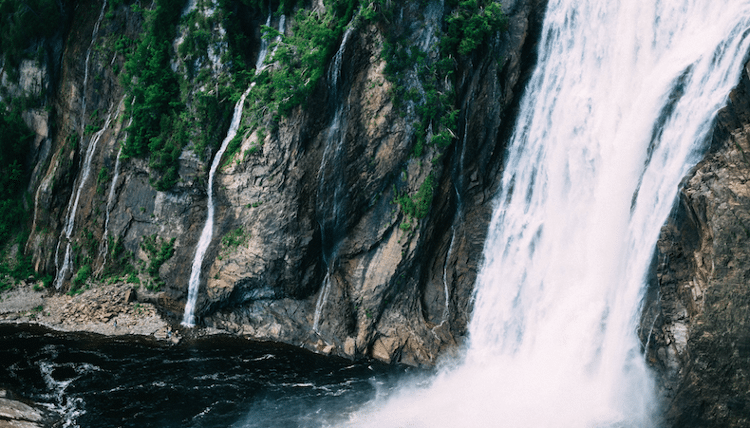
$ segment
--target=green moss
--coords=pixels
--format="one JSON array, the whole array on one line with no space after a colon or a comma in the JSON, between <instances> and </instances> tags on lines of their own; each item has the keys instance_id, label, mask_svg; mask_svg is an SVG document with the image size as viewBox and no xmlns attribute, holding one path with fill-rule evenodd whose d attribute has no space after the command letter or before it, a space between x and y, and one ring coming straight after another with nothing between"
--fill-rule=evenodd
<instances>
[{"instance_id":1,"label":"green moss","mask_svg":"<svg viewBox=\"0 0 750 428\"><path fill-rule=\"evenodd\" d=\"M272 39L281 38L274 48L275 52L272 60L280 65L272 71L265 70L254 77L256 85L249 97L251 110L261 113L271 112L276 119L286 116L297 106L304 104L321 79L347 24L350 22L358 4L357 0L327 0L325 14L306 9L298 9L289 35L282 35L272 28L265 28L265 36Z\"/></svg>"},{"instance_id":2,"label":"green moss","mask_svg":"<svg viewBox=\"0 0 750 428\"><path fill-rule=\"evenodd\" d=\"M111 236L108 236L108 246L107 262L104 267L103 274L103 278L116 278L125 275L135 275L136 271L135 267L133 265L133 254L125 248L121 238L119 237L115 238Z\"/></svg>"}]
</instances>

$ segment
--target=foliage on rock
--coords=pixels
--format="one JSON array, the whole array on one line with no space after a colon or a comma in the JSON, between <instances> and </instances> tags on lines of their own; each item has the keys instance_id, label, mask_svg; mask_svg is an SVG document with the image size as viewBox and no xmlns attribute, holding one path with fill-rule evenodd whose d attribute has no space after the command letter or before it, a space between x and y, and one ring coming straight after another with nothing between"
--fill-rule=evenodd
<instances>
[{"instance_id":1,"label":"foliage on rock","mask_svg":"<svg viewBox=\"0 0 750 428\"><path fill-rule=\"evenodd\" d=\"M23 58L31 56L30 49L33 49L34 45L42 40L55 34L59 29L59 25L62 18L61 2L53 0L0 0L0 51L6 64L11 70L15 69Z\"/></svg>"}]
</instances>

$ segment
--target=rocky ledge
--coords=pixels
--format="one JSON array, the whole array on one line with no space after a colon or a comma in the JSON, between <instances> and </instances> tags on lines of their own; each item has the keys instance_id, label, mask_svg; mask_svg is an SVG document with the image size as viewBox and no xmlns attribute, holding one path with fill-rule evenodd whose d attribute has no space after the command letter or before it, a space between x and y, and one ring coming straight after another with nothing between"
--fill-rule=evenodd
<instances>
[{"instance_id":1,"label":"rocky ledge","mask_svg":"<svg viewBox=\"0 0 750 428\"><path fill-rule=\"evenodd\" d=\"M0 323L25 323L38 324L58 331L73 332L85 331L110 336L136 335L141 336L152 336L157 339L179 343L181 336L158 313L154 303L158 298L158 294L135 288L131 285L122 283L109 286L93 287L86 290L78 296L63 295L40 290L39 284L23 283L0 295Z\"/></svg>"},{"instance_id":2,"label":"rocky ledge","mask_svg":"<svg viewBox=\"0 0 750 428\"><path fill-rule=\"evenodd\" d=\"M55 427L60 426L59 420L54 413L37 404L28 402L20 401L15 398L14 394L9 391L0 389L0 428L30 428Z\"/></svg>"}]
</instances>

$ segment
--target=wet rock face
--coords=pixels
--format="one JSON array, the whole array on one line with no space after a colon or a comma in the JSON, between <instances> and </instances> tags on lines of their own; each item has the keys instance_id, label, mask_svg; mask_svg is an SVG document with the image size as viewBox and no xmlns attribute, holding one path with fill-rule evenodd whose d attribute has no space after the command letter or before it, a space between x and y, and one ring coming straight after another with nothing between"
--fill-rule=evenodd
<instances>
[{"instance_id":1,"label":"wet rock face","mask_svg":"<svg viewBox=\"0 0 750 428\"><path fill-rule=\"evenodd\" d=\"M509 11L512 28L460 66L461 134L442 163L428 164L411 157L414 119L393 107L392 85L385 76L381 52L385 37L376 26L361 27L346 41L338 89L319 93L326 106L299 111L280 124L278 133L266 136L259 154L240 165L227 165L218 179L221 235L242 230L242 245L217 244L198 304L206 325L251 336L301 344L317 351L350 356L367 355L386 361L420 364L433 362L440 353L455 346L465 333L470 313L470 301L491 210L491 199L497 187L505 137L512 125L513 109L533 62L535 33L541 23L543 2L519 2ZM397 183L415 192L430 173L440 177L430 213L415 229L403 230L394 192ZM416 38L429 36L430 13L406 12L405 20L426 19ZM255 133L244 142L243 149L254 144ZM335 91L342 93L340 100L330 99ZM343 138L343 145L337 149L338 138Z\"/></svg>"},{"instance_id":2,"label":"wet rock face","mask_svg":"<svg viewBox=\"0 0 750 428\"><path fill-rule=\"evenodd\" d=\"M665 400L666 426L685 427L722 426L737 427L750 425L750 289L747 282L750 277L750 159L750 99L749 95L750 80L746 66L741 82L731 95L729 106L720 112L709 153L693 170L685 180L672 216L663 229L657 248L651 294L644 310L641 332L643 343L648 343L647 358L657 371Z\"/></svg>"},{"instance_id":3,"label":"wet rock face","mask_svg":"<svg viewBox=\"0 0 750 428\"><path fill-rule=\"evenodd\" d=\"M415 45L436 46L444 5L439 2L404 4L394 24L358 24L333 58L308 103L262 131L249 127L239 150L241 159L225 159L213 185L216 213L213 237L203 264L196 314L200 324L259 339L287 342L326 353L414 364L433 363L439 355L462 341L471 312L471 297L502 166L504 148L523 86L535 62L535 46L543 15L545 0L518 0L503 3L510 27L469 56L457 58L457 83L439 83L456 92L459 114L454 143L433 163L437 148L427 145L421 158L413 155L418 117L413 105L397 107L393 101L394 85L386 78L383 51L390 25L407 29ZM124 67L124 56L114 52L114 42L122 35L136 40L144 22L131 9L120 4L97 26L102 3L87 2L86 13L74 13L58 66L59 81L52 82L55 125L47 117L28 115L37 130L39 153L31 185L35 196L34 224L25 250L32 255L37 271L54 275L60 270L68 243L80 256L61 281L60 293L67 292L78 275L84 256L89 258L94 283L131 254L139 277L126 279L153 287L155 279L144 273L155 256L143 244L150 236L157 245L171 241L175 253L156 269L163 284L151 301L174 324L182 318L195 249L206 217L206 185L211 156L199 158L188 144L180 155L178 183L167 192L155 191L149 161L137 159L117 160L120 146L127 137L127 98L114 70ZM430 176L434 181L434 197L427 216L409 223L395 199L404 194L415 195ZM240 8L247 25L263 23L264 13ZM208 70L217 82L227 70L218 62ZM74 225L70 238L63 229L71 220ZM413 76L410 89L424 90ZM86 132L85 124L95 125L96 132ZM86 154L90 147L93 154L87 166ZM178 58L173 67L185 67Z\"/></svg>"},{"instance_id":4,"label":"wet rock face","mask_svg":"<svg viewBox=\"0 0 750 428\"><path fill-rule=\"evenodd\" d=\"M0 427L5 427L12 428L16 427L23 428L38 428L50 426L55 426L59 422L53 413L36 404L17 401L11 392L4 390L0 390Z\"/></svg>"}]
</instances>

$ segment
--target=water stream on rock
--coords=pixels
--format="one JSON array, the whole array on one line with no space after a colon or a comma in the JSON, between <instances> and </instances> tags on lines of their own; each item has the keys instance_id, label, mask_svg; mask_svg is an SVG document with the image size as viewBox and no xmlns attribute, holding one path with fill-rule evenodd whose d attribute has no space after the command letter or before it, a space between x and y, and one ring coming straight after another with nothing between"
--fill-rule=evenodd
<instances>
[{"instance_id":1,"label":"water stream on rock","mask_svg":"<svg viewBox=\"0 0 750 428\"><path fill-rule=\"evenodd\" d=\"M60 289L68 274L72 269L71 239L74 225L77 208L81 192L87 180L96 146L104 131L109 125L111 114L107 119L105 126L96 133L89 143L82 167L81 177L76 191L71 194L67 209L68 213L63 231L58 241L55 253L56 277L54 283L55 289ZM82 144L85 133L86 111L86 88L88 87L89 65L90 58L99 29L107 5L107 1L104 1L99 15L92 32L91 42L86 54L84 64L84 80L82 88L81 109L81 121L80 125L81 139ZM62 266L59 265L59 251L64 239L66 242L66 248Z\"/></svg>"},{"instance_id":2,"label":"water stream on rock","mask_svg":"<svg viewBox=\"0 0 750 428\"><path fill-rule=\"evenodd\" d=\"M122 146L121 144L116 155L113 176L108 194L105 210L105 219L104 228L102 236L102 242L100 245L99 255L102 259L102 263L98 269L97 275L101 274L107 261L107 259L109 248L109 227L111 211L114 207L117 184L119 180L121 169L121 162ZM132 123L133 118L131 115L124 129L128 129ZM123 108L122 103L118 103L118 110L115 117L119 116L121 109Z\"/></svg>"},{"instance_id":3,"label":"water stream on rock","mask_svg":"<svg viewBox=\"0 0 750 428\"><path fill-rule=\"evenodd\" d=\"M103 269L109 249L109 231L110 215L113 208L116 194L117 182L118 184L120 173L120 168L122 149L121 145L117 153L115 162L114 173L108 194L107 203L105 209L105 218L104 231L102 237L102 244L100 247L100 257L102 257L102 264L100 269Z\"/></svg>"},{"instance_id":4,"label":"water stream on rock","mask_svg":"<svg viewBox=\"0 0 750 428\"><path fill-rule=\"evenodd\" d=\"M63 232L66 242L66 249L62 267L58 270L55 282L55 288L60 289L65 278L72 268L72 247L71 238L73 234L75 218L81 194L86 184L91 171L91 166L96 148L104 133L109 127L113 115L111 112L105 121L104 126L94 134L89 143L85 156L80 180L75 192L71 197L72 204L69 204L69 210L68 215ZM58 244L58 251L62 241L62 237Z\"/></svg>"},{"instance_id":5,"label":"water stream on rock","mask_svg":"<svg viewBox=\"0 0 750 428\"><path fill-rule=\"evenodd\" d=\"M315 332L319 332L321 315L330 292L331 282L331 270L335 263L336 245L339 240L339 235L345 231L345 221L342 216L344 209L345 197L342 193L346 184L342 166L345 162L344 155L344 146L346 134L345 100L341 100L340 87L341 72L346 45L352 33L352 28L348 27L343 36L340 47L334 56L328 71L329 93L332 98L337 104L334 116L326 136L325 146L318 173L318 184L317 219L321 231L322 253L327 270L321 291L317 300L312 328Z\"/></svg>"},{"instance_id":6,"label":"water stream on rock","mask_svg":"<svg viewBox=\"0 0 750 428\"><path fill-rule=\"evenodd\" d=\"M213 199L213 186L215 175L221 163L221 159L229 143L235 136L238 130L239 126L245 99L252 87L251 85L243 94L235 105L229 129L226 136L214 158L210 168L207 186L207 218L201 233L192 265L189 281L188 297L185 308L182 323L183 326L191 327L195 325L195 317L194 312L197 299L201 276L202 266L205 254L212 239L213 233L214 213L215 209Z\"/></svg>"},{"instance_id":7,"label":"water stream on rock","mask_svg":"<svg viewBox=\"0 0 750 428\"><path fill-rule=\"evenodd\" d=\"M527 87L506 159L506 167L485 246L483 266L477 282L469 346L461 361L427 382L430 386L405 386L400 393L352 416L351 426L441 426L578 427L654 427L655 391L636 334L647 272L659 233L674 203L679 183L702 153L716 114L737 82L749 47L750 3L746 0L635 1L553 0L549 3L542 34L538 64Z\"/></svg>"},{"instance_id":8,"label":"water stream on rock","mask_svg":"<svg viewBox=\"0 0 750 428\"><path fill-rule=\"evenodd\" d=\"M260 48L258 56L256 62L255 66L256 74L260 70L264 62L268 52L269 42L267 38L266 39L265 34L262 31ZM271 23L272 14L269 12L265 25L266 27L270 27Z\"/></svg>"}]
</instances>

